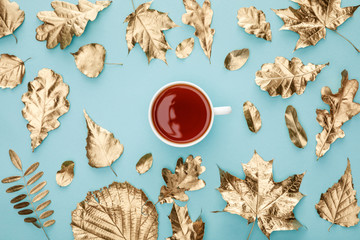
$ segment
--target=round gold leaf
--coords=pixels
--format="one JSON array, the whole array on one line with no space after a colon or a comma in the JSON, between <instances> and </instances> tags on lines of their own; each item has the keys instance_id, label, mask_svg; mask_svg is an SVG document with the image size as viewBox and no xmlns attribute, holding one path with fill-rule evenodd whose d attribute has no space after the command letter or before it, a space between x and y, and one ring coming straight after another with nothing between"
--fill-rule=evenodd
<instances>
[{"instance_id":1,"label":"round gold leaf","mask_svg":"<svg viewBox=\"0 0 360 240\"><path fill-rule=\"evenodd\" d=\"M82 73L88 77L93 78L97 77L102 71L103 69L105 60L106 52L105 48L101 45L96 43L91 43L93 44L88 44L81 47L79 49L76 53L72 53L75 59L75 62L77 67Z\"/></svg>"}]
</instances>

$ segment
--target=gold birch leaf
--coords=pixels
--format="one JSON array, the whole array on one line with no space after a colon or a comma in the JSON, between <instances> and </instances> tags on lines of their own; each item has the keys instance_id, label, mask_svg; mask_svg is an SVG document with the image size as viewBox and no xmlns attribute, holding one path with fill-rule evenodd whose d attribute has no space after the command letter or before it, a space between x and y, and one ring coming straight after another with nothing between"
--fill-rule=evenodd
<instances>
[{"instance_id":1,"label":"gold birch leaf","mask_svg":"<svg viewBox=\"0 0 360 240\"><path fill-rule=\"evenodd\" d=\"M321 194L320 201L315 206L316 209L320 217L332 223L329 229L335 224L342 226L347 227L355 226L359 221L358 215L360 210L360 208L357 203L356 195L356 191L354 189L351 171L350 162L348 158L347 167L344 174L340 179L337 183L336 183L326 191L326 193Z\"/></svg>"},{"instance_id":2,"label":"gold birch leaf","mask_svg":"<svg viewBox=\"0 0 360 240\"><path fill-rule=\"evenodd\" d=\"M272 37L271 33L270 24L269 22L266 22L266 18L264 12L260 10L258 10L253 6L252 6L248 8L240 8L238 11L237 15L238 21L238 25L243 28L244 28L247 33L252 34L259 38L262 38L268 41L271 41Z\"/></svg>"},{"instance_id":3,"label":"gold birch leaf","mask_svg":"<svg viewBox=\"0 0 360 240\"><path fill-rule=\"evenodd\" d=\"M110 167L113 172L117 177L117 175L110 165L114 162L122 155L124 148L120 141L114 137L114 134L103 128L95 123L88 115L84 109L84 114L88 130L88 135L86 139L87 144L86 149L87 154L86 155L89 161L88 163L90 166L95 168Z\"/></svg>"},{"instance_id":4,"label":"gold birch leaf","mask_svg":"<svg viewBox=\"0 0 360 240\"><path fill-rule=\"evenodd\" d=\"M246 101L243 105L243 110L244 114L249 130L255 133L257 133L260 129L262 125L260 114L258 110L250 101Z\"/></svg>"},{"instance_id":5,"label":"gold birch leaf","mask_svg":"<svg viewBox=\"0 0 360 240\"><path fill-rule=\"evenodd\" d=\"M51 131L59 127L60 125L58 118L69 111L70 104L66 98L69 92L69 86L63 82L62 76L49 69L43 68L45 69L40 70L36 78L28 84L28 91L23 95L21 100L25 105L22 111L22 115L28 122L27 127L30 132L31 144L32 150L39 146L47 136L49 131Z\"/></svg>"},{"instance_id":6,"label":"gold birch leaf","mask_svg":"<svg viewBox=\"0 0 360 240\"><path fill-rule=\"evenodd\" d=\"M56 175L56 181L59 186L64 187L69 185L73 181L74 175L74 162L72 161L66 161L62 163L61 170L58 171Z\"/></svg>"},{"instance_id":7,"label":"gold birch leaf","mask_svg":"<svg viewBox=\"0 0 360 240\"><path fill-rule=\"evenodd\" d=\"M299 122L296 109L291 105L290 105L286 108L285 117L285 121L289 132L289 136L292 142L296 147L300 148L304 148L307 144L307 136L305 131Z\"/></svg>"},{"instance_id":8,"label":"gold birch leaf","mask_svg":"<svg viewBox=\"0 0 360 240\"><path fill-rule=\"evenodd\" d=\"M0 59L0 88L11 88L11 89L22 83L23 77L24 79L25 70L25 66L23 61L17 57L13 55L5 54L1 54Z\"/></svg>"},{"instance_id":9,"label":"gold birch leaf","mask_svg":"<svg viewBox=\"0 0 360 240\"><path fill-rule=\"evenodd\" d=\"M153 157L151 153L148 153L143 156L142 156L136 165L136 169L139 174L143 174L147 172L152 166L153 162Z\"/></svg>"},{"instance_id":10,"label":"gold birch leaf","mask_svg":"<svg viewBox=\"0 0 360 240\"><path fill-rule=\"evenodd\" d=\"M163 31L171 29L178 26L169 18L167 13L161 12L156 10L150 9L151 2L146 3L142 4L132 13L126 17L125 22L129 22L126 31L126 39L129 53L137 42L145 53L148 59L149 64L154 57L160 59L166 63L166 52L171 48L166 39Z\"/></svg>"},{"instance_id":11,"label":"gold birch leaf","mask_svg":"<svg viewBox=\"0 0 360 240\"><path fill-rule=\"evenodd\" d=\"M74 35L78 37L82 35L89 21L93 21L97 18L98 13L108 7L111 3L111 1L98 1L94 4L86 0L79 0L78 5L61 1L54 1L50 4L55 11L42 11L37 14L38 19L44 23L36 28L36 39L39 41L47 41L47 48L50 49L56 47L60 43L61 50L70 45Z\"/></svg>"},{"instance_id":12,"label":"gold birch leaf","mask_svg":"<svg viewBox=\"0 0 360 240\"><path fill-rule=\"evenodd\" d=\"M8 0L0 0L0 38L12 34L15 38L17 43L17 40L14 34L14 31L23 23L25 16L25 15L24 11L19 9L19 5L15 2L11 2Z\"/></svg>"},{"instance_id":13,"label":"gold birch leaf","mask_svg":"<svg viewBox=\"0 0 360 240\"><path fill-rule=\"evenodd\" d=\"M193 51L194 43L194 38L190 38L183 40L176 48L176 56L181 59L187 58L191 53Z\"/></svg>"},{"instance_id":14,"label":"gold birch leaf","mask_svg":"<svg viewBox=\"0 0 360 240\"><path fill-rule=\"evenodd\" d=\"M272 170L273 160L267 162L262 159L255 151L254 155L248 164L242 164L244 172L246 176L244 180L236 177L220 169L220 179L221 183L218 190L227 204L223 211L239 215L248 220L249 225L251 223L255 224L256 220L261 231L270 239L270 235L273 231L296 230L302 226L295 217L293 210L298 203L304 196L299 190L304 174L299 174L291 176L281 182L274 182Z\"/></svg>"},{"instance_id":15,"label":"gold birch leaf","mask_svg":"<svg viewBox=\"0 0 360 240\"><path fill-rule=\"evenodd\" d=\"M125 183L113 182L109 187L105 187L99 190L92 192L88 192L85 200L77 204L77 208L72 213L72 220L71 224L74 237L75 240L84 239L104 239L108 240L133 239L156 240L158 236L158 214L154 205L147 197L142 190L136 188L126 182Z\"/></svg>"},{"instance_id":16,"label":"gold birch leaf","mask_svg":"<svg viewBox=\"0 0 360 240\"><path fill-rule=\"evenodd\" d=\"M193 191L201 189L205 187L205 181L198 178L206 169L204 166L201 166L202 160L200 156L193 158L193 156L189 155L184 163L182 158L178 159L175 170L175 173L173 173L167 168L162 169L162 176L164 180L167 185L161 187L159 196L158 200L161 204L166 203L172 203L176 200L183 201L188 201L188 197L184 191Z\"/></svg>"},{"instance_id":17,"label":"gold birch leaf","mask_svg":"<svg viewBox=\"0 0 360 240\"><path fill-rule=\"evenodd\" d=\"M19 157L16 153L16 152L11 149L9 150L9 154L11 161L16 168L21 171L22 171L22 163Z\"/></svg>"},{"instance_id":18,"label":"gold birch leaf","mask_svg":"<svg viewBox=\"0 0 360 240\"><path fill-rule=\"evenodd\" d=\"M308 81L314 81L316 77L321 71L321 70L330 63L317 65L310 63L305 66L299 58L293 57L290 61L283 57L275 57L275 63L267 63L262 65L261 70L257 71L255 80L257 85L263 90L268 92L270 96L276 96L280 95L284 98L289 98L295 93L299 95L303 94L305 90Z\"/></svg>"},{"instance_id":19,"label":"gold birch leaf","mask_svg":"<svg viewBox=\"0 0 360 240\"><path fill-rule=\"evenodd\" d=\"M170 221L172 226L173 235L165 240L202 240L204 235L205 225L200 216L194 223L191 219L189 215L187 206L181 207L174 202L173 207L169 216Z\"/></svg>"},{"instance_id":20,"label":"gold birch leaf","mask_svg":"<svg viewBox=\"0 0 360 240\"><path fill-rule=\"evenodd\" d=\"M316 149L316 154L318 159L323 156L330 149L330 145L334 142L339 138L343 138L345 134L341 128L343 124L351 119L360 112L360 104L353 101L359 87L359 83L356 79L348 80L348 73L345 69L342 73L341 87L334 95L329 87L323 87L321 91L322 99L324 102L330 106L330 111L317 109L316 112L317 116L316 120L317 120L321 127L323 127L323 131L316 135L317 144Z\"/></svg>"},{"instance_id":21,"label":"gold birch leaf","mask_svg":"<svg viewBox=\"0 0 360 240\"><path fill-rule=\"evenodd\" d=\"M202 7L194 0L183 0L183 2L186 12L182 17L182 23L195 27L195 36L198 37L201 46L205 54L210 62L211 53L212 49L213 37L215 33L215 30L210 28L211 23L212 21L213 11L211 8L211 4L209 0L205 0Z\"/></svg>"},{"instance_id":22,"label":"gold birch leaf","mask_svg":"<svg viewBox=\"0 0 360 240\"><path fill-rule=\"evenodd\" d=\"M247 61L249 57L249 49L245 48L244 49L231 51L226 57L224 61L224 64L225 68L231 71L237 70L241 68Z\"/></svg>"}]
</instances>

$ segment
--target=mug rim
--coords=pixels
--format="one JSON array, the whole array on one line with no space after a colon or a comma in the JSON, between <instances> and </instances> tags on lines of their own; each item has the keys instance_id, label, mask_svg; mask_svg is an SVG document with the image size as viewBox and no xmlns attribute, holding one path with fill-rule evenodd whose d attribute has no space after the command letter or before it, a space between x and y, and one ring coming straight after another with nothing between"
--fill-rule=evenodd
<instances>
[{"instance_id":1,"label":"mug rim","mask_svg":"<svg viewBox=\"0 0 360 240\"><path fill-rule=\"evenodd\" d=\"M195 84L190 82L184 81L177 81L166 84L157 90L153 96L150 102L148 112L148 117L149 123L154 134L163 142L171 146L175 147L179 147L181 148L193 146L201 141L207 136L211 129L213 124L214 118L214 111L213 106L211 100L207 94L202 88ZM163 90L171 86L177 85L181 85L179 84L187 85L193 87L198 90L204 95L208 102L211 110L211 119L206 131L198 138L190 142L184 143L178 143L170 141L164 138L156 129L153 122L152 117L152 110L155 100Z\"/></svg>"}]
</instances>

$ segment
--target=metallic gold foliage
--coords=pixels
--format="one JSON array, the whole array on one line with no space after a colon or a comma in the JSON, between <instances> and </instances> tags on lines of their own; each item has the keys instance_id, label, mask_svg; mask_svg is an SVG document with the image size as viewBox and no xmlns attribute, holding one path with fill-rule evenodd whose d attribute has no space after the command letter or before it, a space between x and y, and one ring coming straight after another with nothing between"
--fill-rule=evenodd
<instances>
[{"instance_id":1,"label":"metallic gold foliage","mask_svg":"<svg viewBox=\"0 0 360 240\"><path fill-rule=\"evenodd\" d=\"M243 28L244 28L247 33L252 34L259 38L262 38L270 42L272 38L271 34L270 23L266 22L266 18L264 12L260 10L258 10L253 6L252 6L248 8L240 8L238 11L237 15L238 21L238 25Z\"/></svg>"},{"instance_id":2,"label":"metallic gold foliage","mask_svg":"<svg viewBox=\"0 0 360 240\"><path fill-rule=\"evenodd\" d=\"M304 148L307 144L307 136L305 131L299 122L296 109L291 105L290 105L286 108L285 117L285 121L289 132L289 136L293 144L299 148Z\"/></svg>"},{"instance_id":3,"label":"metallic gold foliage","mask_svg":"<svg viewBox=\"0 0 360 240\"><path fill-rule=\"evenodd\" d=\"M176 27L178 26L169 18L167 13L161 12L156 10L150 9L151 2L146 3L142 4L132 13L126 17L125 22L128 22L126 33L126 39L129 53L137 42L141 47L147 56L149 64L153 58L157 58L163 60L166 64L166 54L167 50L171 49L170 45L167 42L163 31Z\"/></svg>"},{"instance_id":4,"label":"metallic gold foliage","mask_svg":"<svg viewBox=\"0 0 360 240\"><path fill-rule=\"evenodd\" d=\"M343 138L345 135L344 131L341 129L342 125L360 112L360 104L353 101L359 87L358 81L354 79L350 80L348 78L348 73L345 69L342 73L341 87L334 95L329 87L323 87L321 91L322 99L324 102L330 106L330 111L317 109L316 111L317 117L316 119L323 129L323 131L316 135L317 144L316 149L316 154L318 159L324 155L329 149L331 144L339 138Z\"/></svg>"},{"instance_id":5,"label":"metallic gold foliage","mask_svg":"<svg viewBox=\"0 0 360 240\"><path fill-rule=\"evenodd\" d=\"M304 65L300 59L295 57L290 61L283 57L275 57L275 63L267 63L262 65L261 70L257 71L255 80L257 85L259 85L261 89L268 92L270 96L276 96L280 95L284 98L291 97L295 93L299 95L303 94L305 90L308 81L314 81L316 77L327 64L315 65L311 63Z\"/></svg>"},{"instance_id":6,"label":"metallic gold foliage","mask_svg":"<svg viewBox=\"0 0 360 240\"><path fill-rule=\"evenodd\" d=\"M91 43L93 44L88 44L81 47L79 49L76 53L70 53L74 56L76 65L79 70L85 75L91 78L97 77L102 71L103 69L105 60L106 52L105 48L101 45L96 43Z\"/></svg>"},{"instance_id":7,"label":"metallic gold foliage","mask_svg":"<svg viewBox=\"0 0 360 240\"><path fill-rule=\"evenodd\" d=\"M202 7L194 0L183 0L183 2L186 12L182 17L182 23L195 27L195 36L198 37L201 46L205 54L210 60L211 54L212 49L213 37L215 33L215 30L210 28L210 26L212 21L213 11L211 8L211 4L209 0L205 0Z\"/></svg>"},{"instance_id":8,"label":"metallic gold foliage","mask_svg":"<svg viewBox=\"0 0 360 240\"><path fill-rule=\"evenodd\" d=\"M304 174L300 174L291 176L281 182L274 182L272 174L272 170L273 160L266 162L255 152L252 158L248 164L242 164L246 176L244 180L240 179L219 168L221 185L218 189L227 204L223 211L239 215L248 220L248 223L255 223L258 219L258 225L261 231L270 239L270 235L273 231L288 230L296 230L302 226L296 219L292 211L297 204L304 196L299 190Z\"/></svg>"},{"instance_id":9,"label":"metallic gold foliage","mask_svg":"<svg viewBox=\"0 0 360 240\"><path fill-rule=\"evenodd\" d=\"M19 9L19 5L15 2L11 2L8 0L0 0L0 38L12 34L15 38L17 42L17 40L14 34L13 34L16 29L23 23L25 16L25 15L24 11Z\"/></svg>"},{"instance_id":10,"label":"metallic gold foliage","mask_svg":"<svg viewBox=\"0 0 360 240\"><path fill-rule=\"evenodd\" d=\"M61 1L54 1L50 4L55 11L42 11L37 14L38 20L45 22L36 29L36 39L39 41L47 41L47 48L51 49L55 47L60 43L61 50L62 49L66 48L71 42L74 35L78 37L82 35L89 21L94 21L96 18L99 12L108 7L111 3L111 1L98 1L94 4L86 0L79 0L78 5Z\"/></svg>"},{"instance_id":11,"label":"metallic gold foliage","mask_svg":"<svg viewBox=\"0 0 360 240\"><path fill-rule=\"evenodd\" d=\"M27 127L30 132L31 144L32 150L39 146L47 136L49 131L53 130L59 127L60 125L58 118L69 111L70 104L66 98L69 92L69 86L65 83L60 75L49 69L46 68L39 71L38 76L28 84L28 91L23 95L21 100L25 105L22 111L22 115L28 122Z\"/></svg>"},{"instance_id":12,"label":"metallic gold foliage","mask_svg":"<svg viewBox=\"0 0 360 240\"><path fill-rule=\"evenodd\" d=\"M70 185L74 177L74 165L75 165L73 161L66 161L62 163L61 169L57 172L56 177L56 181L59 186L64 187Z\"/></svg>"},{"instance_id":13,"label":"metallic gold foliage","mask_svg":"<svg viewBox=\"0 0 360 240\"><path fill-rule=\"evenodd\" d=\"M335 224L346 227L350 227L358 224L359 220L358 216L360 209L357 203L356 195L356 191L354 189L351 171L350 162L348 158L347 167L343 176L339 180L339 181L326 191L326 193L321 194L320 201L315 207L320 217L332 223L329 229Z\"/></svg>"},{"instance_id":14,"label":"metallic gold foliage","mask_svg":"<svg viewBox=\"0 0 360 240\"><path fill-rule=\"evenodd\" d=\"M177 57L182 59L186 58L190 55L193 50L194 44L194 38L189 38L184 40L177 46L176 51L176 55Z\"/></svg>"},{"instance_id":15,"label":"metallic gold foliage","mask_svg":"<svg viewBox=\"0 0 360 240\"><path fill-rule=\"evenodd\" d=\"M136 165L136 169L139 174L143 174L147 172L152 166L153 162L153 157L151 153L148 153L143 156L142 156Z\"/></svg>"},{"instance_id":16,"label":"metallic gold foliage","mask_svg":"<svg viewBox=\"0 0 360 240\"><path fill-rule=\"evenodd\" d=\"M22 83L23 77L24 79L25 70L25 66L23 61L17 57L13 55L5 54L1 54L0 59L0 88L11 88L11 89Z\"/></svg>"},{"instance_id":17,"label":"metallic gold foliage","mask_svg":"<svg viewBox=\"0 0 360 240\"><path fill-rule=\"evenodd\" d=\"M22 171L22 165L21 161L19 157L16 153L16 152L10 149L9 152L9 154L11 161L16 168L21 171Z\"/></svg>"},{"instance_id":18,"label":"metallic gold foliage","mask_svg":"<svg viewBox=\"0 0 360 240\"><path fill-rule=\"evenodd\" d=\"M175 173L172 173L169 169L163 168L162 173L163 178L167 186L162 186L160 190L160 194L158 200L161 204L166 203L172 203L176 200L183 201L188 201L188 197L184 191L193 191L201 189L205 187L205 182L199 178L200 174L201 174L207 169L203 166L201 166L202 160L200 156L193 158L193 156L189 155L184 163L182 158L178 159L175 170Z\"/></svg>"},{"instance_id":19,"label":"metallic gold foliage","mask_svg":"<svg viewBox=\"0 0 360 240\"><path fill-rule=\"evenodd\" d=\"M192 221L189 215L187 206L181 207L174 202L173 207L169 216L168 216L172 225L173 235L165 240L202 240L204 236L205 224L202 220L200 216L195 222Z\"/></svg>"},{"instance_id":20,"label":"metallic gold foliage","mask_svg":"<svg viewBox=\"0 0 360 240\"><path fill-rule=\"evenodd\" d=\"M260 129L262 125L260 114L258 110L250 101L246 101L243 105L243 110L244 114L249 130L255 133L257 133Z\"/></svg>"},{"instance_id":21,"label":"metallic gold foliage","mask_svg":"<svg viewBox=\"0 0 360 240\"><path fill-rule=\"evenodd\" d=\"M71 224L75 240L82 239L105 239L109 240L132 239L156 240L158 236L158 214L154 205L146 196L143 191L134 187L127 182L123 183L114 182L109 186L93 192L88 192L85 200L77 204L77 208L72 213L72 222Z\"/></svg>"},{"instance_id":22,"label":"metallic gold foliage","mask_svg":"<svg viewBox=\"0 0 360 240\"><path fill-rule=\"evenodd\" d=\"M87 144L86 147L87 154L86 155L89 161L88 164L92 167L98 168L105 167L110 167L116 176L115 171L111 167L112 163L116 161L120 157L123 152L124 148L120 141L114 137L114 134L103 128L95 123L88 115L84 109L84 114L88 130L88 135L86 139Z\"/></svg>"},{"instance_id":23,"label":"metallic gold foliage","mask_svg":"<svg viewBox=\"0 0 360 240\"><path fill-rule=\"evenodd\" d=\"M225 68L231 71L240 69L246 62L248 60L249 56L249 49L245 48L245 49L231 51L226 57L224 61L224 64Z\"/></svg>"}]
</instances>

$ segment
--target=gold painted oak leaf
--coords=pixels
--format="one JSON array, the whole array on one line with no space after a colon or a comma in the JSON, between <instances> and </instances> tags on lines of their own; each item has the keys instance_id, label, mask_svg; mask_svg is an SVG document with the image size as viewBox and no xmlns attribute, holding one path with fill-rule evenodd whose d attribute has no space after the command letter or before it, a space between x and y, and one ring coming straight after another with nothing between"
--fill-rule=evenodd
<instances>
[{"instance_id":1,"label":"gold painted oak leaf","mask_svg":"<svg viewBox=\"0 0 360 240\"><path fill-rule=\"evenodd\" d=\"M86 239L127 240L156 240L158 236L158 214L154 205L147 197L142 190L136 188L127 182L123 183L115 182L107 187L88 193L85 200L77 204L77 208L72 213L72 220L71 224L74 237L75 240Z\"/></svg>"},{"instance_id":2,"label":"gold painted oak leaf","mask_svg":"<svg viewBox=\"0 0 360 240\"><path fill-rule=\"evenodd\" d=\"M201 46L205 54L210 61L211 54L213 41L213 37L215 33L215 30L210 28L212 20L213 12L211 8L211 4L209 0L205 0L202 7L194 0L183 0L183 2L186 12L182 17L182 23L195 27L195 36L198 37Z\"/></svg>"},{"instance_id":3,"label":"gold painted oak leaf","mask_svg":"<svg viewBox=\"0 0 360 240\"><path fill-rule=\"evenodd\" d=\"M163 168L162 173L163 178L167 186L162 186L160 190L160 194L158 200L161 204L166 203L172 203L176 200L183 201L188 201L188 197L184 191L193 191L201 189L205 187L205 182L198 177L207 169L203 166L201 166L202 160L200 156L193 158L193 156L189 155L184 163L182 158L178 159L175 170L175 173L172 173L169 169Z\"/></svg>"},{"instance_id":4,"label":"gold painted oak leaf","mask_svg":"<svg viewBox=\"0 0 360 240\"><path fill-rule=\"evenodd\" d=\"M0 0L0 38L12 34L15 38L16 42L18 41L17 40L14 34L14 31L23 23L25 16L25 15L24 11L19 9L19 5L15 2L11 2L8 0Z\"/></svg>"},{"instance_id":5,"label":"gold painted oak leaf","mask_svg":"<svg viewBox=\"0 0 360 240\"><path fill-rule=\"evenodd\" d=\"M350 162L348 158L347 167L343 176L339 180L339 181L326 191L326 193L321 194L320 201L315 207L320 217L332 223L329 229L335 224L346 227L350 227L358 224L359 220L358 216L360 209L357 203L356 195L356 191L354 189L351 171Z\"/></svg>"},{"instance_id":6,"label":"gold painted oak leaf","mask_svg":"<svg viewBox=\"0 0 360 240\"><path fill-rule=\"evenodd\" d=\"M200 216L195 222L192 221L189 215L187 206L181 207L174 202L173 207L169 216L168 216L172 225L173 235L165 240L202 240L204 236L205 224L202 220Z\"/></svg>"},{"instance_id":7,"label":"gold painted oak leaf","mask_svg":"<svg viewBox=\"0 0 360 240\"><path fill-rule=\"evenodd\" d=\"M262 38L268 41L271 41L272 37L271 33L270 24L269 22L266 22L266 18L264 12L255 8L256 7L252 6L248 8L240 8L238 11L237 15L238 21L238 25L243 28L244 28L247 33L252 34L259 38Z\"/></svg>"},{"instance_id":8,"label":"gold painted oak leaf","mask_svg":"<svg viewBox=\"0 0 360 240\"><path fill-rule=\"evenodd\" d=\"M132 50L136 43L138 43L145 53L148 59L149 64L154 57L160 59L166 63L166 52L171 48L166 39L163 31L171 29L178 26L170 19L167 13L161 12L150 8L151 2L146 2L148 3L141 4L134 12L127 16L124 22L129 22L126 31L126 39L129 53Z\"/></svg>"},{"instance_id":9,"label":"gold painted oak leaf","mask_svg":"<svg viewBox=\"0 0 360 240\"><path fill-rule=\"evenodd\" d=\"M96 18L99 12L108 7L111 3L111 1L98 1L94 4L86 0L79 0L78 5L61 1L54 1L50 4L55 11L42 11L37 14L38 20L45 22L36 29L36 39L39 41L47 41L47 48L50 49L56 47L60 43L61 50L62 49L66 48L71 42L74 35L78 37L82 35L89 21L94 21Z\"/></svg>"},{"instance_id":10,"label":"gold painted oak leaf","mask_svg":"<svg viewBox=\"0 0 360 240\"><path fill-rule=\"evenodd\" d=\"M69 111L70 104L66 98L69 92L69 86L63 82L62 76L49 69L44 68L38 72L38 76L32 81L28 83L28 92L24 93L21 99L25 106L22 111L22 115L28 122L27 127L30 132L31 144L32 150L38 147L47 136L49 131L51 131L59 127L60 125L58 118Z\"/></svg>"},{"instance_id":11,"label":"gold painted oak leaf","mask_svg":"<svg viewBox=\"0 0 360 240\"><path fill-rule=\"evenodd\" d=\"M345 135L344 131L341 129L342 125L360 112L360 104L353 101L359 87L359 83L356 79L348 80L348 73L345 69L342 73L341 87L334 95L329 87L323 87L321 91L322 98L323 102L330 106L330 111L317 109L316 111L317 117L316 119L323 129L323 131L316 135L317 144L316 149L316 154L318 159L323 156L330 149L330 145L334 142L339 138L343 138Z\"/></svg>"},{"instance_id":12,"label":"gold painted oak leaf","mask_svg":"<svg viewBox=\"0 0 360 240\"><path fill-rule=\"evenodd\" d=\"M274 182L272 171L273 160L266 162L255 152L252 158L248 164L242 164L244 172L246 176L244 180L240 179L219 168L221 185L218 189L227 204L223 211L239 215L248 220L248 223L255 223L256 220L261 231L270 239L270 235L273 231L288 230L296 230L302 226L297 220L294 215L293 210L296 205L304 196L299 190L304 174L299 174L291 176L281 182Z\"/></svg>"},{"instance_id":13,"label":"gold painted oak leaf","mask_svg":"<svg viewBox=\"0 0 360 240\"><path fill-rule=\"evenodd\" d=\"M22 83L23 77L24 79L25 70L25 66L23 61L17 57L13 55L5 54L1 54L0 59L0 88L11 88L11 89Z\"/></svg>"}]
</instances>

